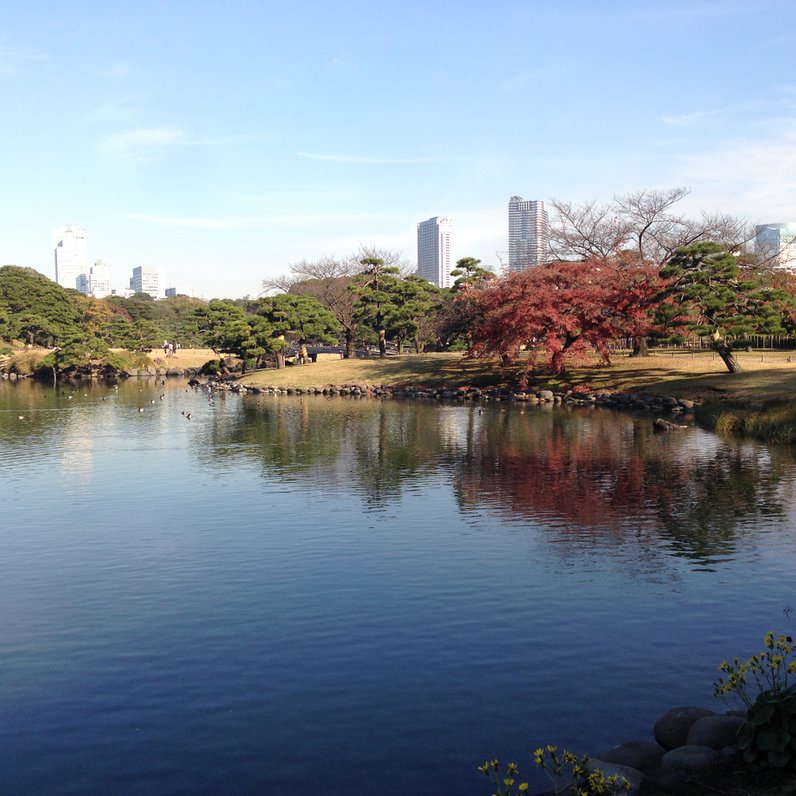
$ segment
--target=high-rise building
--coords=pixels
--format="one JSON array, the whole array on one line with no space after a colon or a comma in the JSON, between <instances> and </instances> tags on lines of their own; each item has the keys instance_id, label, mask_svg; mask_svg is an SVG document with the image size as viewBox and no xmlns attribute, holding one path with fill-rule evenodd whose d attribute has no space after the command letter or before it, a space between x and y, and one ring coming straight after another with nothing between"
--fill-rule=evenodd
<instances>
[{"instance_id":1,"label":"high-rise building","mask_svg":"<svg viewBox=\"0 0 796 796\"><path fill-rule=\"evenodd\" d=\"M169 287L165 289L165 297L167 298L171 297L184 296L192 297L193 293L191 288L183 285L181 286Z\"/></svg>"},{"instance_id":2,"label":"high-rise building","mask_svg":"<svg viewBox=\"0 0 796 796\"><path fill-rule=\"evenodd\" d=\"M760 224L755 227L754 250L766 263L774 267L785 268L796 271L796 222Z\"/></svg>"},{"instance_id":3,"label":"high-rise building","mask_svg":"<svg viewBox=\"0 0 796 796\"><path fill-rule=\"evenodd\" d=\"M138 266L133 269L133 274L130 283L130 288L135 293L147 293L156 299L160 297L160 291L159 286L160 276L157 268L146 266Z\"/></svg>"},{"instance_id":4,"label":"high-rise building","mask_svg":"<svg viewBox=\"0 0 796 796\"><path fill-rule=\"evenodd\" d=\"M97 298L102 298L112 293L111 282L111 267L101 260L97 260L89 269L88 282L88 293Z\"/></svg>"},{"instance_id":5,"label":"high-rise building","mask_svg":"<svg viewBox=\"0 0 796 796\"><path fill-rule=\"evenodd\" d=\"M518 271L545 264L548 250L548 217L543 201L525 200L518 196L512 196L508 204L509 226L509 271Z\"/></svg>"},{"instance_id":6,"label":"high-rise building","mask_svg":"<svg viewBox=\"0 0 796 796\"><path fill-rule=\"evenodd\" d=\"M434 217L417 224L417 251L418 275L438 287L448 288L452 286L451 270L453 270L453 236L454 224L453 219L442 217Z\"/></svg>"},{"instance_id":7,"label":"high-rise building","mask_svg":"<svg viewBox=\"0 0 796 796\"><path fill-rule=\"evenodd\" d=\"M87 274L86 245L86 237L85 230L73 224L68 224L64 227L54 231L54 247L55 281L65 288L78 289L78 277Z\"/></svg>"}]
</instances>

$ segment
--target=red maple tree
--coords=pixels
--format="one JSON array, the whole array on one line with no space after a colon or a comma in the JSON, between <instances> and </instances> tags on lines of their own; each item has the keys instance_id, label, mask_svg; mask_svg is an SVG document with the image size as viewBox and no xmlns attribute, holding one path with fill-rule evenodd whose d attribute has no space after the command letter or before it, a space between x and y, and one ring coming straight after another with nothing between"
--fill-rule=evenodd
<instances>
[{"instance_id":1,"label":"red maple tree","mask_svg":"<svg viewBox=\"0 0 796 796\"><path fill-rule=\"evenodd\" d=\"M604 362L609 362L610 345L621 338L648 335L655 326L653 314L661 288L661 281L655 267L629 265L615 258L592 258L584 261L554 263L509 275L493 283L478 292L479 310L471 336L473 354L499 354L505 362L514 362L524 348L530 351L532 367L539 352L545 354L554 373L564 372L567 363L591 350L597 353Z\"/></svg>"}]
</instances>

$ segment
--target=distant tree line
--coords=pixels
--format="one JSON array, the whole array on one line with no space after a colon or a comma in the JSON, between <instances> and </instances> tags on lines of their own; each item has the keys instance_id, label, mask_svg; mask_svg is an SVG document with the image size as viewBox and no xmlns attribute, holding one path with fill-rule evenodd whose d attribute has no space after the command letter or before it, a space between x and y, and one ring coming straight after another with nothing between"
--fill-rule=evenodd
<instances>
[{"instance_id":1,"label":"distant tree line","mask_svg":"<svg viewBox=\"0 0 796 796\"><path fill-rule=\"evenodd\" d=\"M458 260L453 288L441 290L413 273L396 252L367 246L341 259L329 256L292 264L287 275L263 281L261 298L205 301L181 296L154 301L148 294L97 299L64 288L33 270L9 265L0 269L0 338L53 348L54 366L109 359L114 348L141 354L174 340L182 347L210 347L222 364L226 354L240 358L244 367L283 366L289 352L301 363L308 361L311 344L339 345L344 357L353 357L364 349L385 355L388 350L466 350L471 356L496 355L512 363L525 351L531 368L542 361L557 372L590 350L607 361L618 340L631 339L635 355L645 356L650 342L675 341L693 333L708 337L731 372L739 367L732 348L748 334L791 334L796 321L794 277L746 253L750 232L746 224L728 216L704 215L697 222L675 213L673 207L689 193L685 188L663 191L639 191L603 205L553 202L550 263L526 271L498 276L471 256Z\"/></svg>"}]
</instances>

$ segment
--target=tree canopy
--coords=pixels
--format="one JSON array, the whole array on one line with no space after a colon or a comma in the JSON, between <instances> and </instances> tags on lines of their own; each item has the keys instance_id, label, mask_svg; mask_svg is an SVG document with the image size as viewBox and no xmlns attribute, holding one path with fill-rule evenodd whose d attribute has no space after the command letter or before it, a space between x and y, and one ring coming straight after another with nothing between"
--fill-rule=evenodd
<instances>
[{"instance_id":1,"label":"tree canopy","mask_svg":"<svg viewBox=\"0 0 796 796\"><path fill-rule=\"evenodd\" d=\"M772 285L761 270L754 267L741 268L736 257L717 243L704 242L677 249L674 255L660 273L667 283L662 295L670 299L680 308L683 315L681 323L695 333L712 338L714 346L730 372L737 372L740 367L727 340L728 336L741 337L754 333L772 334L784 332L783 320L788 304L785 291Z\"/></svg>"}]
</instances>

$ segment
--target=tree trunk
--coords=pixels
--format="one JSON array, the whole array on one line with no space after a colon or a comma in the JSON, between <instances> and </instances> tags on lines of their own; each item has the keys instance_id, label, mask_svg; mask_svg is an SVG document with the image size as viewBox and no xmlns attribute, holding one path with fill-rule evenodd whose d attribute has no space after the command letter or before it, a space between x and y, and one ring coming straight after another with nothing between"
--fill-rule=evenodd
<instances>
[{"instance_id":1,"label":"tree trunk","mask_svg":"<svg viewBox=\"0 0 796 796\"><path fill-rule=\"evenodd\" d=\"M636 357L649 357L648 341L646 336L637 336L632 339L633 348L631 356Z\"/></svg>"},{"instance_id":2,"label":"tree trunk","mask_svg":"<svg viewBox=\"0 0 796 796\"><path fill-rule=\"evenodd\" d=\"M352 330L345 330L345 336L344 359L354 359L356 356L356 347L353 332Z\"/></svg>"},{"instance_id":3,"label":"tree trunk","mask_svg":"<svg viewBox=\"0 0 796 796\"><path fill-rule=\"evenodd\" d=\"M307 347L306 343L302 342L299 348L299 360L300 364L305 364L309 361L309 356Z\"/></svg>"},{"instance_id":4,"label":"tree trunk","mask_svg":"<svg viewBox=\"0 0 796 796\"><path fill-rule=\"evenodd\" d=\"M285 367L285 354L282 352L276 352L275 356L277 368L281 369Z\"/></svg>"},{"instance_id":5,"label":"tree trunk","mask_svg":"<svg viewBox=\"0 0 796 796\"><path fill-rule=\"evenodd\" d=\"M730 373L736 373L741 371L742 367L734 355L730 345L723 341L718 341L714 343L714 348L721 358Z\"/></svg>"}]
</instances>

